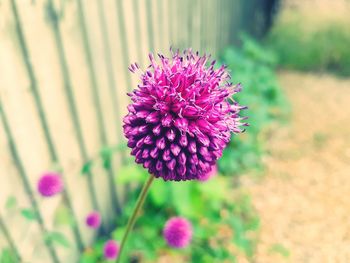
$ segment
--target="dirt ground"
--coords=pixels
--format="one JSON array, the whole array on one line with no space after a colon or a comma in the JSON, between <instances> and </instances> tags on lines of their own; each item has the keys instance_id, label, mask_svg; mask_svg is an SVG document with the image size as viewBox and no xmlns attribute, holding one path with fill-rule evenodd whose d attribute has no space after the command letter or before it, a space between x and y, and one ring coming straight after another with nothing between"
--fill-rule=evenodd
<instances>
[{"instance_id":1,"label":"dirt ground","mask_svg":"<svg viewBox=\"0 0 350 263\"><path fill-rule=\"evenodd\" d=\"M267 171L265 177L259 182L247 182L246 186L261 217L261 227L260 240L257 250L256 263L277 263L281 262L310 263L350 263L350 135L350 79L339 79L334 76L286 72L279 73L280 82L292 105L292 114L290 123L286 126L278 129L269 142L270 155L266 160Z\"/></svg>"}]
</instances>

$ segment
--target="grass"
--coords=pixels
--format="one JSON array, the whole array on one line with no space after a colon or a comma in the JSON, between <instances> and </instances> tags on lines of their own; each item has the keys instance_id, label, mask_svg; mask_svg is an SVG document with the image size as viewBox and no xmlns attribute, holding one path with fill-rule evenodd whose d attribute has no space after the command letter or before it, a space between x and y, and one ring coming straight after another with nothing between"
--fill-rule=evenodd
<instances>
[{"instance_id":1,"label":"grass","mask_svg":"<svg viewBox=\"0 0 350 263\"><path fill-rule=\"evenodd\" d=\"M303 16L295 15L287 19L278 21L271 31L267 39L266 43L268 47L275 51L279 58L279 64L284 67L290 69L295 69L303 71L329 71L338 75L345 76L350 76L350 31L347 25L339 21L319 22L315 25L311 26L309 22L304 21Z\"/></svg>"}]
</instances>

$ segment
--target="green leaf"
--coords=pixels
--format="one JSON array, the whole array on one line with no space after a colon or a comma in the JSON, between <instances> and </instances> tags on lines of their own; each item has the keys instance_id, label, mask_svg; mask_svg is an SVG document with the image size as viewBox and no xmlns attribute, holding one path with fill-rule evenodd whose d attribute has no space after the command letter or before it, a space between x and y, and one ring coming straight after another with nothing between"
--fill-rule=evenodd
<instances>
[{"instance_id":1,"label":"green leaf","mask_svg":"<svg viewBox=\"0 0 350 263\"><path fill-rule=\"evenodd\" d=\"M191 182L177 183L179 182L169 182L167 183L171 184L171 189L172 201L178 214L180 214L184 216L191 217L194 215L195 211L194 211L191 199L191 192L192 188L191 186Z\"/></svg>"},{"instance_id":2,"label":"green leaf","mask_svg":"<svg viewBox=\"0 0 350 263\"><path fill-rule=\"evenodd\" d=\"M275 245L274 243L271 247L270 246L269 253L277 253L281 255L286 258L288 258L290 255L290 251L284 246L281 244L277 243Z\"/></svg>"},{"instance_id":3,"label":"green leaf","mask_svg":"<svg viewBox=\"0 0 350 263\"><path fill-rule=\"evenodd\" d=\"M106 157L102 159L102 164L103 168L107 170L111 168L111 159L110 157Z\"/></svg>"},{"instance_id":4,"label":"green leaf","mask_svg":"<svg viewBox=\"0 0 350 263\"><path fill-rule=\"evenodd\" d=\"M117 240L121 240L125 232L126 228L127 227L121 226L123 227L119 227L114 230L111 235L113 239Z\"/></svg>"},{"instance_id":5,"label":"green leaf","mask_svg":"<svg viewBox=\"0 0 350 263\"><path fill-rule=\"evenodd\" d=\"M81 257L79 261L79 263L94 263L99 262L98 259L98 254L97 256L94 252L88 251L90 252L84 252L84 253Z\"/></svg>"},{"instance_id":6,"label":"green leaf","mask_svg":"<svg viewBox=\"0 0 350 263\"><path fill-rule=\"evenodd\" d=\"M167 182L165 182L162 180L154 180L154 181L150 190L149 194L151 199L155 205L160 207L164 205L168 201L169 197L168 195L169 191L169 188Z\"/></svg>"},{"instance_id":7,"label":"green leaf","mask_svg":"<svg viewBox=\"0 0 350 263\"><path fill-rule=\"evenodd\" d=\"M131 165L126 165L120 168L118 172L117 173L116 179L117 183L119 183L123 184L131 182L143 182L147 175L147 172L139 166L138 166L134 164L129 164Z\"/></svg>"},{"instance_id":8,"label":"green leaf","mask_svg":"<svg viewBox=\"0 0 350 263\"><path fill-rule=\"evenodd\" d=\"M15 196L9 196L7 200L5 205L6 209L9 209L7 210L15 208L17 205L17 200Z\"/></svg>"},{"instance_id":9,"label":"green leaf","mask_svg":"<svg viewBox=\"0 0 350 263\"><path fill-rule=\"evenodd\" d=\"M229 185L225 179L225 178L218 176L216 176L207 181L203 183L200 183L198 186L203 195L210 199L218 200L222 200L226 199L229 195L228 193L230 192Z\"/></svg>"},{"instance_id":10,"label":"green leaf","mask_svg":"<svg viewBox=\"0 0 350 263\"><path fill-rule=\"evenodd\" d=\"M103 158L110 157L117 151L118 151L118 146L105 146L101 148L100 152L100 156Z\"/></svg>"},{"instance_id":11,"label":"green leaf","mask_svg":"<svg viewBox=\"0 0 350 263\"><path fill-rule=\"evenodd\" d=\"M37 220L38 219L38 215L36 211L32 209L21 209L21 215L28 220L33 221L33 220Z\"/></svg>"},{"instance_id":12,"label":"green leaf","mask_svg":"<svg viewBox=\"0 0 350 263\"><path fill-rule=\"evenodd\" d=\"M71 225L75 224L74 219L68 208L64 205L60 205L55 212L54 219L54 224L57 226L68 225L72 226Z\"/></svg>"},{"instance_id":13,"label":"green leaf","mask_svg":"<svg viewBox=\"0 0 350 263\"><path fill-rule=\"evenodd\" d=\"M45 236L45 240L48 242L52 241L50 242L56 243L64 247L68 248L70 247L70 243L69 242L63 234L59 232L50 232Z\"/></svg>"},{"instance_id":14,"label":"green leaf","mask_svg":"<svg viewBox=\"0 0 350 263\"><path fill-rule=\"evenodd\" d=\"M9 248L5 248L3 249L2 250L0 256L0 262L3 263L15 263L17 262L14 254Z\"/></svg>"},{"instance_id":15,"label":"green leaf","mask_svg":"<svg viewBox=\"0 0 350 263\"><path fill-rule=\"evenodd\" d=\"M79 263L101 263L106 261L101 261L101 259L103 255L103 247L106 241L105 238L104 238L96 241L91 247L87 247L84 251L79 260Z\"/></svg>"},{"instance_id":16,"label":"green leaf","mask_svg":"<svg viewBox=\"0 0 350 263\"><path fill-rule=\"evenodd\" d=\"M100 151L100 156L102 160L102 164L105 169L110 169L111 165L111 158L113 154L116 150L116 148L115 147L111 147L105 146L107 147L103 147Z\"/></svg>"},{"instance_id":17,"label":"green leaf","mask_svg":"<svg viewBox=\"0 0 350 263\"><path fill-rule=\"evenodd\" d=\"M115 146L116 151L118 151L122 152L128 149L127 145L124 141L123 143L119 143L119 144Z\"/></svg>"},{"instance_id":18,"label":"green leaf","mask_svg":"<svg viewBox=\"0 0 350 263\"><path fill-rule=\"evenodd\" d=\"M85 175L91 172L92 167L93 163L92 160L87 161L82 167L81 170L81 174L84 175Z\"/></svg>"}]
</instances>

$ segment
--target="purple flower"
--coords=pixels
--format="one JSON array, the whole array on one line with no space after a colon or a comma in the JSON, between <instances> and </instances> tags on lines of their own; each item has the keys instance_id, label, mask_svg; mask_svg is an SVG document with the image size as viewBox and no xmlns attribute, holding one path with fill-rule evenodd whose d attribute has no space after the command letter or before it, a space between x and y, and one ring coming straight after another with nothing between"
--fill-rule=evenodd
<instances>
[{"instance_id":1,"label":"purple flower","mask_svg":"<svg viewBox=\"0 0 350 263\"><path fill-rule=\"evenodd\" d=\"M116 259L119 253L119 244L114 240L108 240L105 244L103 249L104 253L104 257L108 260L112 260Z\"/></svg>"},{"instance_id":2,"label":"purple flower","mask_svg":"<svg viewBox=\"0 0 350 263\"><path fill-rule=\"evenodd\" d=\"M192 237L192 228L191 224L187 219L179 217L173 217L167 221L163 230L163 235L168 245L175 248L183 248L187 246L190 242Z\"/></svg>"},{"instance_id":3,"label":"purple flower","mask_svg":"<svg viewBox=\"0 0 350 263\"><path fill-rule=\"evenodd\" d=\"M203 182L207 181L214 176L217 175L218 172L217 165L214 165L209 172L205 174L200 176L198 180Z\"/></svg>"},{"instance_id":4,"label":"purple flower","mask_svg":"<svg viewBox=\"0 0 350 263\"><path fill-rule=\"evenodd\" d=\"M86 218L86 222L87 226L91 227L89 228L97 229L101 224L101 217L99 212L95 211L94 211L89 214L88 215Z\"/></svg>"},{"instance_id":5,"label":"purple flower","mask_svg":"<svg viewBox=\"0 0 350 263\"><path fill-rule=\"evenodd\" d=\"M63 190L63 182L61 177L60 174L53 172L45 172L40 178L38 182L37 188L39 193L43 196L46 197L50 197L55 195L59 193Z\"/></svg>"},{"instance_id":6,"label":"purple flower","mask_svg":"<svg viewBox=\"0 0 350 263\"><path fill-rule=\"evenodd\" d=\"M176 181L198 179L209 172L211 168L221 156L223 150L230 141L231 132L236 133L242 132L241 126L247 124L239 122L244 118L239 117L240 110L244 108L232 99L232 95L240 91L240 85L233 86L229 81L230 77L224 65L214 70L215 60L208 65L208 56L201 57L188 50L181 55L177 52L170 58L159 55L160 61L159 65L151 54L150 57L151 64L145 72L141 71L136 63L130 66L129 70L140 74L141 82L135 90L130 95L132 102L128 107L128 114L124 118L124 133L128 141L128 146L132 149L131 154L136 157L136 162L141 164L152 174L156 177L161 177L165 180L172 180Z\"/></svg>"}]
</instances>

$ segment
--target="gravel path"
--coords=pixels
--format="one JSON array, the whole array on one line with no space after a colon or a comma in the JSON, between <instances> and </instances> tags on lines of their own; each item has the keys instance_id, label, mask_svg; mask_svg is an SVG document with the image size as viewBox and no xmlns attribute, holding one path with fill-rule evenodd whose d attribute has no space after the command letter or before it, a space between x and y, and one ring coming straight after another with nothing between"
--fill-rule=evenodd
<instances>
[{"instance_id":1,"label":"gravel path","mask_svg":"<svg viewBox=\"0 0 350 263\"><path fill-rule=\"evenodd\" d=\"M253 201L261 217L261 231L257 254L256 263L276 263L281 262L312 263L350 263L350 102L350 80L326 75L305 74L289 72L280 72L280 82L290 100L292 108L291 124L278 130L269 143L270 156L266 161L267 168L266 177L259 182L245 184L252 196Z\"/></svg>"}]
</instances>

